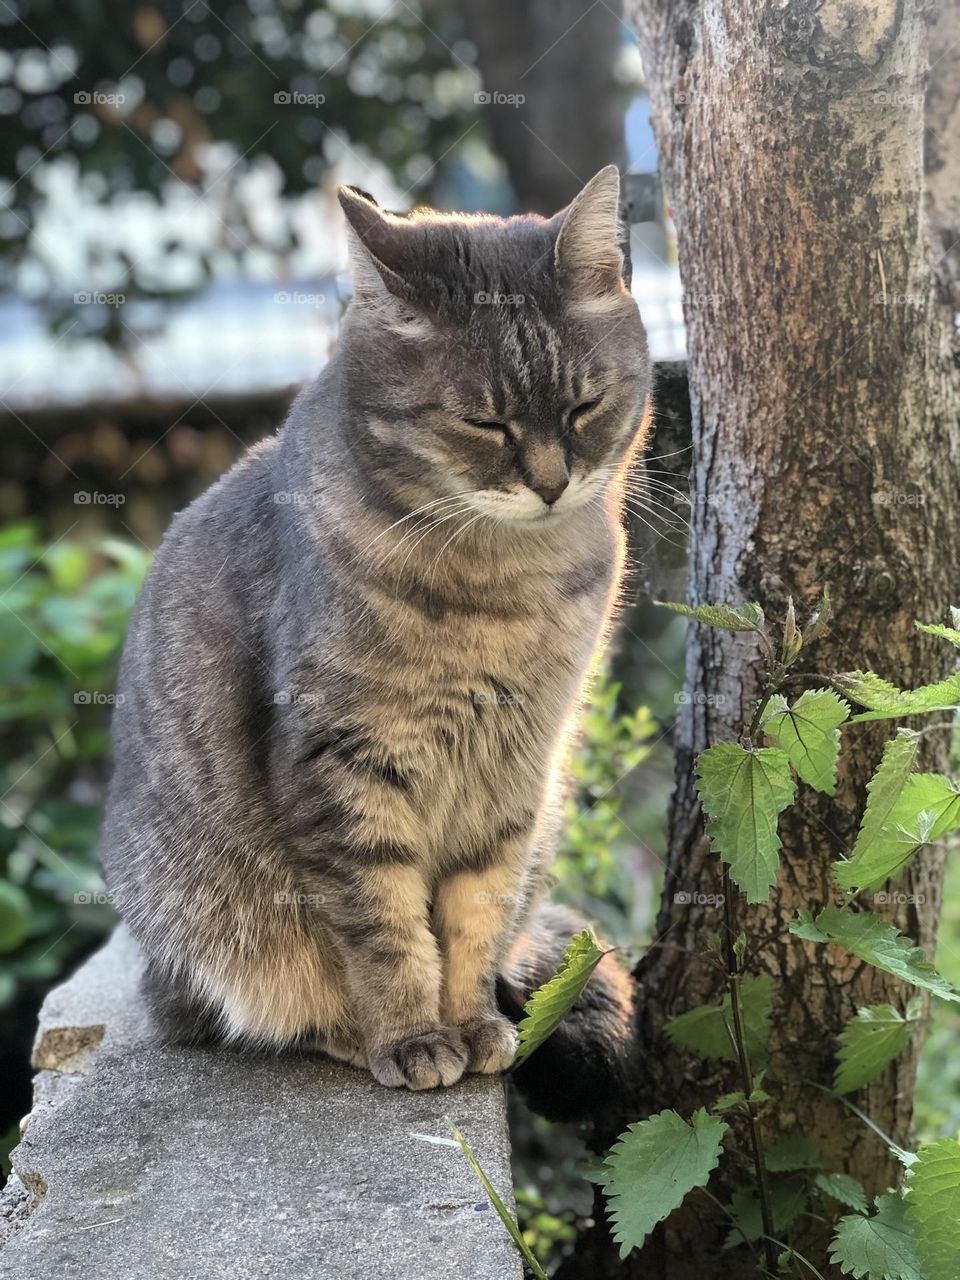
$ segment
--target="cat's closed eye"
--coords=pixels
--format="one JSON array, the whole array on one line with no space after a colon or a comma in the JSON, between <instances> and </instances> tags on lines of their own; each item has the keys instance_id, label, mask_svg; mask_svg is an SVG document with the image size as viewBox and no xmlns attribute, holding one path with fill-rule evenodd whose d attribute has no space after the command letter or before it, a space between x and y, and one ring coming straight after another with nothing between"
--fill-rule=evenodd
<instances>
[{"instance_id":1,"label":"cat's closed eye","mask_svg":"<svg viewBox=\"0 0 960 1280\"><path fill-rule=\"evenodd\" d=\"M481 420L469 418L465 418L461 420L467 425L477 430L492 434L499 433L499 443L505 443L513 437L509 427L505 422L493 420Z\"/></svg>"},{"instance_id":2,"label":"cat's closed eye","mask_svg":"<svg viewBox=\"0 0 960 1280\"><path fill-rule=\"evenodd\" d=\"M603 397L602 395L591 400L583 402L571 409L568 415L568 427L575 429L589 414L601 404Z\"/></svg>"}]
</instances>

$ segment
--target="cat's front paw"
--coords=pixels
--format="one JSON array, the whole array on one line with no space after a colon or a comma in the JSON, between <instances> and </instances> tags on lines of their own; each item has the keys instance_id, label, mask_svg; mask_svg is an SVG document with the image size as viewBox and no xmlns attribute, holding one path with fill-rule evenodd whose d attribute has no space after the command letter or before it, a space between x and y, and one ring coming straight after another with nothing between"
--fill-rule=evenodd
<instances>
[{"instance_id":1,"label":"cat's front paw","mask_svg":"<svg viewBox=\"0 0 960 1280\"><path fill-rule=\"evenodd\" d=\"M470 1020L459 1028L467 1046L469 1057L467 1069L472 1072L489 1073L498 1073L507 1069L513 1061L517 1042L517 1034L514 1025L506 1018L497 1014L490 1014Z\"/></svg>"},{"instance_id":2,"label":"cat's front paw","mask_svg":"<svg viewBox=\"0 0 960 1280\"><path fill-rule=\"evenodd\" d=\"M379 1083L392 1087L405 1086L413 1090L418 1090L451 1085L461 1078L467 1066L468 1053L461 1035L454 1029L436 1028L381 1047L370 1054L370 1070Z\"/></svg>"}]
</instances>

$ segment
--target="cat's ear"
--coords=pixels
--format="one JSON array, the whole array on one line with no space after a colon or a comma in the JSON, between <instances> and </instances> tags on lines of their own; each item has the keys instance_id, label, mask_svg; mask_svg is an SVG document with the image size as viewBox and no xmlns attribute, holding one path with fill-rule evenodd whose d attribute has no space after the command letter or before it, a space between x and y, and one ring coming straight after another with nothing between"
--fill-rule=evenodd
<instances>
[{"instance_id":1,"label":"cat's ear","mask_svg":"<svg viewBox=\"0 0 960 1280\"><path fill-rule=\"evenodd\" d=\"M370 298L384 300L385 292L407 301L408 290L402 275L402 265L409 247L410 228L401 219L382 211L373 197L357 188L342 185L337 194L346 219L351 273L355 296L360 299Z\"/></svg>"},{"instance_id":2,"label":"cat's ear","mask_svg":"<svg viewBox=\"0 0 960 1280\"><path fill-rule=\"evenodd\" d=\"M564 280L575 296L584 300L601 299L620 292L623 260L620 248L620 223L619 210L620 182L617 167L609 164L592 178L564 211L556 215L555 221L560 224L555 246L555 262Z\"/></svg>"}]
</instances>

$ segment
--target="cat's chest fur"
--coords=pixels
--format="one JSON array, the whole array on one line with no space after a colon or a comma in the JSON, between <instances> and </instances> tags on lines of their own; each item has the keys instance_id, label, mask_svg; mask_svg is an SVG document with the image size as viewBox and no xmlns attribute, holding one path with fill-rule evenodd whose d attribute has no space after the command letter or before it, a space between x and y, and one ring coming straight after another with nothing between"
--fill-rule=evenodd
<instances>
[{"instance_id":1,"label":"cat's chest fur","mask_svg":"<svg viewBox=\"0 0 960 1280\"><path fill-rule=\"evenodd\" d=\"M422 836L440 852L470 848L495 831L523 821L542 806L550 788L555 758L604 622L609 576L605 574L574 598L555 592L531 592L530 607L511 614L457 613L431 618L407 615L388 668L382 671L371 708L385 747L403 775L413 780L407 799L422 827Z\"/></svg>"}]
</instances>

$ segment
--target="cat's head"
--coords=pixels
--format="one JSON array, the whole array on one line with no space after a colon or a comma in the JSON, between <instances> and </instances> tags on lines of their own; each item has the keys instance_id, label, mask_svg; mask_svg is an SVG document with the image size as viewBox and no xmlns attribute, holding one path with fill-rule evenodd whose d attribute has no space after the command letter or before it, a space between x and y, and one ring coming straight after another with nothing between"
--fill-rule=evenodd
<instances>
[{"instance_id":1,"label":"cat's head","mask_svg":"<svg viewBox=\"0 0 960 1280\"><path fill-rule=\"evenodd\" d=\"M460 494L465 508L509 523L540 524L581 507L604 490L633 447L648 409L650 374L645 336L636 306L620 275L617 169L601 169L567 208L551 218L446 214L422 209L405 216L389 215L361 191L342 187L339 197L349 225L354 297L344 324L342 350L351 414L351 446L366 470L402 501L415 504Z\"/></svg>"}]
</instances>

